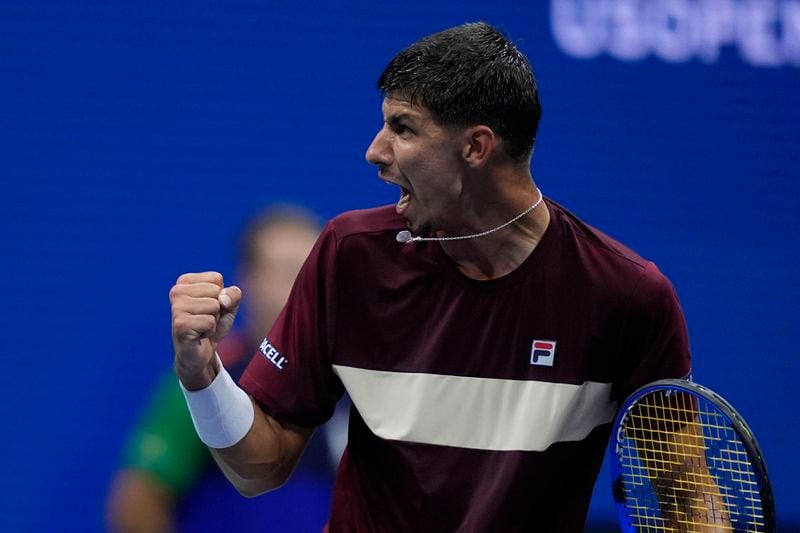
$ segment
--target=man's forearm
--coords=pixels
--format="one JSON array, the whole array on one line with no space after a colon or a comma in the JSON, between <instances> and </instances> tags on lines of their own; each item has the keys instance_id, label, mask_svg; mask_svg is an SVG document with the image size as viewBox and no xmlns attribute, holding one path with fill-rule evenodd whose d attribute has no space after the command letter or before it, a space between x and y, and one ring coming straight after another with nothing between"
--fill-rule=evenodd
<instances>
[{"instance_id":1,"label":"man's forearm","mask_svg":"<svg viewBox=\"0 0 800 533\"><path fill-rule=\"evenodd\" d=\"M252 497L277 488L284 484L292 472L313 432L312 428L303 428L281 423L264 413L257 402L253 401L254 413L253 425L245 437L232 446L225 448L209 448L215 460L227 478L243 496Z\"/></svg>"}]
</instances>

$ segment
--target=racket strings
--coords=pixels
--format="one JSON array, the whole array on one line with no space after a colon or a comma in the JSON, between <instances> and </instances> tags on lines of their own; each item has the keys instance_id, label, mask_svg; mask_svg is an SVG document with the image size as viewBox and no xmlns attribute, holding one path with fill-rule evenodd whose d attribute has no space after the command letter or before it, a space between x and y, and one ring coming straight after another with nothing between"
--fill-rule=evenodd
<instances>
[{"instance_id":1,"label":"racket strings","mask_svg":"<svg viewBox=\"0 0 800 533\"><path fill-rule=\"evenodd\" d=\"M751 467L748 454L738 435L726 417L712 404L689 393L656 391L642 398L628 414L624 423L617 450L624 482L624 493L632 524L642 531L733 531L762 531L764 526L761 504L759 479Z\"/></svg>"}]
</instances>

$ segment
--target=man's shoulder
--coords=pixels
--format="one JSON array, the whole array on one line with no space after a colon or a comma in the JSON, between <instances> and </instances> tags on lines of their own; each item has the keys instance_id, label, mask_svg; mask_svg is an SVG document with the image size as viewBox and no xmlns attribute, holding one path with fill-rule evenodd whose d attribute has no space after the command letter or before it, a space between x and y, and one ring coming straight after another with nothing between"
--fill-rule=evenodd
<instances>
[{"instance_id":1,"label":"man's shoulder","mask_svg":"<svg viewBox=\"0 0 800 533\"><path fill-rule=\"evenodd\" d=\"M575 257L590 274L595 281L604 280L604 286L617 288L628 294L633 293L645 298L672 293L671 283L652 261L646 259L623 243L583 221L566 209L552 202L553 211L556 215L556 220L566 238L570 239L575 253Z\"/></svg>"},{"instance_id":2,"label":"man's shoulder","mask_svg":"<svg viewBox=\"0 0 800 533\"><path fill-rule=\"evenodd\" d=\"M567 209L554 202L550 202L556 221L561 227L562 233L574 241L576 248L580 249L583 254L596 260L606 263L615 270L621 269L625 271L631 270L642 271L646 269L649 261L624 244L600 230L588 224Z\"/></svg>"},{"instance_id":3,"label":"man's shoulder","mask_svg":"<svg viewBox=\"0 0 800 533\"><path fill-rule=\"evenodd\" d=\"M335 233L337 240L342 240L353 236L391 231L399 231L405 229L407 225L404 219L395 212L394 204L372 208L348 211L337 216L329 222L328 228Z\"/></svg>"}]
</instances>

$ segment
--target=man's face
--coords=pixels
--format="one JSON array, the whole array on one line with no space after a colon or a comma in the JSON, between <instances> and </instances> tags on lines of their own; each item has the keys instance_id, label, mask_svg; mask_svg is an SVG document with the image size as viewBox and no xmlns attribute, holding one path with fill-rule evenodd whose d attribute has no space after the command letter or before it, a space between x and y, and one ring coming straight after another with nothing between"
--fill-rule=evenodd
<instances>
[{"instance_id":1,"label":"man's face","mask_svg":"<svg viewBox=\"0 0 800 533\"><path fill-rule=\"evenodd\" d=\"M400 198L396 206L397 213L405 217L411 230L416 233L423 234L447 229L458 214L458 200L462 187L463 157L463 137L456 127L442 126L436 123L428 110L418 105L411 105L408 101L389 95L383 102L384 125L376 135L366 153L366 161L379 167L379 177L385 181L400 186Z\"/></svg>"},{"instance_id":2,"label":"man's face","mask_svg":"<svg viewBox=\"0 0 800 533\"><path fill-rule=\"evenodd\" d=\"M287 300L295 279L301 267L314 245L317 234L309 228L288 223L269 226L260 231L256 238L255 248L257 252L252 265L242 273L241 279L245 295L244 304L247 308L248 326L258 336L262 336L271 327Z\"/></svg>"}]
</instances>

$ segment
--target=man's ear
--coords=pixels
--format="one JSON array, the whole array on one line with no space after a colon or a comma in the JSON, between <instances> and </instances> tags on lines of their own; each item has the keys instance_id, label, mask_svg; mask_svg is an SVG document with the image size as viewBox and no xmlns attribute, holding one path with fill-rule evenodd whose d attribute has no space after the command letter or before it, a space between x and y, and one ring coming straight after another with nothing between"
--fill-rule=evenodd
<instances>
[{"instance_id":1,"label":"man's ear","mask_svg":"<svg viewBox=\"0 0 800 533\"><path fill-rule=\"evenodd\" d=\"M467 164L471 167L476 168L484 166L488 161L499 143L499 139L490 127L483 125L479 125L468 128L464 133L464 145L462 149L462 156Z\"/></svg>"}]
</instances>

